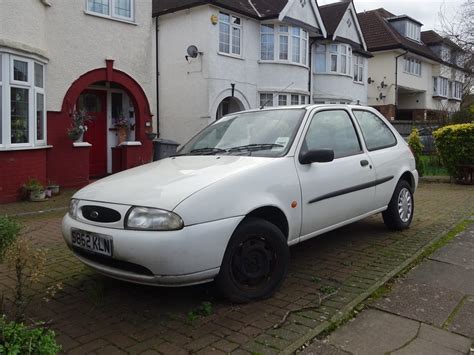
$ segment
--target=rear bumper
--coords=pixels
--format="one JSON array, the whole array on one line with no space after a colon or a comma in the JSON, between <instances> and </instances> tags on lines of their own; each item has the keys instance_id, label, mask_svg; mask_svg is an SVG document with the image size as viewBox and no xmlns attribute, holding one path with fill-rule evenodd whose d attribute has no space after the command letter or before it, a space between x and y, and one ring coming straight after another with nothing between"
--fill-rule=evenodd
<instances>
[{"instance_id":1,"label":"rear bumper","mask_svg":"<svg viewBox=\"0 0 474 355\"><path fill-rule=\"evenodd\" d=\"M233 232L243 217L237 217L186 227L180 231L160 232L134 231L101 227L77 221L67 215L63 218L62 229L63 236L67 244L80 261L103 274L120 280L149 285L166 286L180 286L189 285L212 281L218 273L229 240ZM91 254L82 250L73 248L71 241L71 228L81 229L86 231L110 236L113 240L113 258Z\"/></svg>"}]
</instances>

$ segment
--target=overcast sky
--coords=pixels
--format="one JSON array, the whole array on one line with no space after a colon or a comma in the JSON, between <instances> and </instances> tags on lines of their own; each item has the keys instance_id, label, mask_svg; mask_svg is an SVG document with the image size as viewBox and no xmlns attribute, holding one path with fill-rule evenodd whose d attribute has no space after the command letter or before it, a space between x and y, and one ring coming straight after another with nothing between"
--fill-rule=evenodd
<instances>
[{"instance_id":1,"label":"overcast sky","mask_svg":"<svg viewBox=\"0 0 474 355\"><path fill-rule=\"evenodd\" d=\"M443 1L435 0L360 0L354 0L354 2L357 12L360 12L374 9L382 7L396 15L400 15L405 14L423 23L422 30L434 29L439 28L438 20L438 16L441 6L445 3L443 7L449 11L456 11L465 0L447 0ZM335 0L318 0L318 4L321 5L336 2Z\"/></svg>"}]
</instances>

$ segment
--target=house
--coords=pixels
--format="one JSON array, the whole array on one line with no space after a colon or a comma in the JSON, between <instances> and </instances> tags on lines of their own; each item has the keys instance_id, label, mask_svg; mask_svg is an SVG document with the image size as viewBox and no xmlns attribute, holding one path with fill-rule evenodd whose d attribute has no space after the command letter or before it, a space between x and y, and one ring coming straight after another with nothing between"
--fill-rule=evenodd
<instances>
[{"instance_id":1,"label":"house","mask_svg":"<svg viewBox=\"0 0 474 355\"><path fill-rule=\"evenodd\" d=\"M367 61L373 56L368 51L353 2L349 1L342 1L318 7L328 34L326 38L316 40L312 47L313 69L313 91L312 95L314 103L367 104L368 88L367 79L368 68Z\"/></svg>"},{"instance_id":2,"label":"house","mask_svg":"<svg viewBox=\"0 0 474 355\"><path fill-rule=\"evenodd\" d=\"M368 104L375 107L388 118L406 120L420 120L437 119L459 110L463 83L466 77L462 67L462 50L452 42L444 39L433 31L421 31L422 23L406 15L397 16L382 8L357 14L359 19L369 51L375 56L369 60L369 74Z\"/></svg>"},{"instance_id":3,"label":"house","mask_svg":"<svg viewBox=\"0 0 474 355\"><path fill-rule=\"evenodd\" d=\"M207 125L226 114L237 111L269 106L306 104L310 102L310 37L326 37L326 32L315 0L252 0L179 1L165 0L154 0L153 14L158 20L159 124L159 135L183 143Z\"/></svg>"},{"instance_id":4,"label":"house","mask_svg":"<svg viewBox=\"0 0 474 355\"><path fill-rule=\"evenodd\" d=\"M153 111L156 107L155 31L151 0L90 0L84 1L2 0L0 7L0 203L17 199L21 185L30 178L37 178L43 183L54 182L64 186L80 186L88 183L91 179L148 162L151 158L151 143L146 134L152 131ZM94 120L88 124L89 129L80 141L74 143L68 136L73 114L83 109ZM124 121L130 128L126 140L119 145L117 121Z\"/></svg>"}]
</instances>

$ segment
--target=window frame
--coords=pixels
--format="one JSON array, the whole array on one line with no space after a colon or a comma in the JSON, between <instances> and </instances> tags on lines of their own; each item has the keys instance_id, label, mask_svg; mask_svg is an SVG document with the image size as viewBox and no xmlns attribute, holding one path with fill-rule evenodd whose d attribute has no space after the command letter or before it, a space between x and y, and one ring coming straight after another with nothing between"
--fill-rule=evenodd
<instances>
[{"instance_id":1,"label":"window frame","mask_svg":"<svg viewBox=\"0 0 474 355\"><path fill-rule=\"evenodd\" d=\"M285 96L286 98L286 106L293 106L306 105L307 100L308 102L309 95L305 94L290 92L274 92L264 91L258 93L259 107L263 106L262 105L262 95L272 95L272 101L268 101L272 103L272 106L267 105L264 107L285 107L282 105L280 105L280 97ZM293 99L298 96L298 104L294 103Z\"/></svg>"},{"instance_id":2,"label":"window frame","mask_svg":"<svg viewBox=\"0 0 474 355\"><path fill-rule=\"evenodd\" d=\"M279 23L269 22L269 23L260 23L260 54L259 61L263 63L282 63L296 65L300 65L305 67L309 66L308 60L309 56L309 32L299 26L295 26ZM261 31L264 26L273 26L273 59L263 59L262 53L263 35L270 35L270 33ZM287 59L281 59L281 38L284 37L287 39ZM299 61L294 61L294 50L295 38L298 38L299 48ZM299 35L295 35L293 32L294 29L299 29ZM282 27L287 29L287 31L282 31Z\"/></svg>"},{"instance_id":3,"label":"window frame","mask_svg":"<svg viewBox=\"0 0 474 355\"><path fill-rule=\"evenodd\" d=\"M353 68L354 59L353 61L354 54L351 45L345 43L335 42L331 42L329 43L316 43L316 47L313 64L314 68L313 70L313 74L326 74L341 75L351 77L354 79ZM325 71L318 70L318 59L322 59L324 53L325 54ZM342 66L343 58L344 56L346 64L345 67L345 72L342 71ZM333 57L337 58L336 59L336 70L333 70ZM318 50L318 46L320 48L324 47L325 48L324 52L322 50ZM345 53L344 51L342 48L345 48Z\"/></svg>"},{"instance_id":4,"label":"window frame","mask_svg":"<svg viewBox=\"0 0 474 355\"><path fill-rule=\"evenodd\" d=\"M422 61L413 57L409 56L405 56L404 59L404 73L415 76L422 77Z\"/></svg>"},{"instance_id":5,"label":"window frame","mask_svg":"<svg viewBox=\"0 0 474 355\"><path fill-rule=\"evenodd\" d=\"M108 14L105 14L93 11L89 6L89 0L85 0L85 13L94 16L110 19L118 21L131 23L135 24L135 0L130 0L130 12L131 16L127 17L115 14L115 5L117 0L107 0L109 5L109 9Z\"/></svg>"},{"instance_id":6,"label":"window frame","mask_svg":"<svg viewBox=\"0 0 474 355\"><path fill-rule=\"evenodd\" d=\"M241 16L237 16L230 12L219 11L218 20L219 27L218 28L218 53L222 55L234 57L238 58L242 58L242 54L243 50L242 46L243 42L243 20ZM221 31L221 24L225 24L229 26L229 52L222 51L220 46L221 42L220 43ZM239 29L240 33L239 42L239 54L233 53L234 42L233 29ZM229 22L222 22L220 14L224 15L229 16ZM238 19L240 24L237 25L233 23L233 18Z\"/></svg>"},{"instance_id":7,"label":"window frame","mask_svg":"<svg viewBox=\"0 0 474 355\"><path fill-rule=\"evenodd\" d=\"M433 79L433 89L437 89L433 91L433 96L443 98L448 98L449 94L449 83L448 85L449 79L441 76L434 76ZM436 81L436 86L435 84Z\"/></svg>"},{"instance_id":8,"label":"window frame","mask_svg":"<svg viewBox=\"0 0 474 355\"><path fill-rule=\"evenodd\" d=\"M379 115L369 110L359 109L351 109L352 114L356 122L361 134L363 139L364 145L368 152L372 152L390 148L394 147L398 145L398 139L391 128L387 124ZM367 146L366 138L365 137L364 132L355 113L357 112L364 112L369 113L378 118L391 134L395 141L393 144L379 147L371 149Z\"/></svg>"},{"instance_id":9,"label":"window frame","mask_svg":"<svg viewBox=\"0 0 474 355\"><path fill-rule=\"evenodd\" d=\"M1 98L2 102L0 123L1 127L0 150L11 150L43 147L47 146L47 133L46 84L46 63L40 61L32 57L28 57L7 52L0 52L0 72L2 72L0 83ZM27 136L28 141L21 143L12 143L11 107L12 101L11 93L13 89L23 89L28 91L28 108L27 125L28 129ZM14 60L19 60L27 63L28 73L27 81L22 81L14 80ZM37 94L43 95L43 120L42 125L43 139L37 139ZM42 87L36 86L35 77L35 64L42 66Z\"/></svg>"},{"instance_id":10,"label":"window frame","mask_svg":"<svg viewBox=\"0 0 474 355\"><path fill-rule=\"evenodd\" d=\"M326 108L319 110L317 110L311 113L311 117L308 121L307 127L304 133L304 135L299 148L299 152L298 157L303 151L303 147L306 143L306 139L309 131L310 131L312 123L316 119L316 115L324 112L337 111L345 112L347 115L351 123L355 133L359 145L360 151L353 154L349 154L342 156L335 157L334 160L340 159L357 156L365 153L364 148L365 145L362 144L362 139L360 135L357 123L356 124L355 119L349 110L344 108Z\"/></svg>"},{"instance_id":11,"label":"window frame","mask_svg":"<svg viewBox=\"0 0 474 355\"><path fill-rule=\"evenodd\" d=\"M352 75L353 77L353 81L358 84L364 84L365 64L365 59L363 56L357 55L353 55L352 57L353 67L353 71ZM362 74L360 78L359 79L360 70L362 70ZM357 74L357 80L355 77Z\"/></svg>"}]
</instances>

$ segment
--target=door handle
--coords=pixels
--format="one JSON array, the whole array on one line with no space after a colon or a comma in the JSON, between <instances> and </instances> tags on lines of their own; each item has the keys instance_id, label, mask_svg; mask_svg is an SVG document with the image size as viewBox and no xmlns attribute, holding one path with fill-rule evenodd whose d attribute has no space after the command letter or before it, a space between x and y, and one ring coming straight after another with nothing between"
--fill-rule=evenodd
<instances>
[{"instance_id":1,"label":"door handle","mask_svg":"<svg viewBox=\"0 0 474 355\"><path fill-rule=\"evenodd\" d=\"M360 161L360 163L362 167L365 167L369 165L369 161L365 160L361 160L363 161Z\"/></svg>"}]
</instances>

